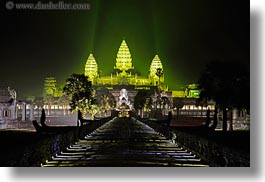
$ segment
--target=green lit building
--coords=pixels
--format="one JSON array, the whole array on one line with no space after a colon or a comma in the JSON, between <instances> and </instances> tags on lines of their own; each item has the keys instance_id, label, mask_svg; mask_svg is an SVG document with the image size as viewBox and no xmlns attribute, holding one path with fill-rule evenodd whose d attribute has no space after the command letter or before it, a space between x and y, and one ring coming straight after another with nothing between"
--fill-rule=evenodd
<instances>
[{"instance_id":1,"label":"green lit building","mask_svg":"<svg viewBox=\"0 0 265 182\"><path fill-rule=\"evenodd\" d=\"M130 50L125 40L123 40L118 50L116 58L116 62L110 75L106 76L101 76L98 74L99 68L95 57L91 54L89 55L85 65L85 71L84 73L92 83L95 90L99 93L102 88L105 89L106 87L109 91L115 98L116 104L117 102L116 108L118 108L121 101L119 100L121 91L125 89L126 94L128 95L128 99L127 103L131 103L130 104L131 109L133 104L133 99L137 93L138 90L142 89L149 90L153 94L158 93L162 90L169 97L171 96L171 92L168 92L168 86L164 82L163 65L158 55L154 56L153 60L150 60L150 64L149 73L147 77L139 75L133 65L133 59L131 55Z\"/></svg>"},{"instance_id":2,"label":"green lit building","mask_svg":"<svg viewBox=\"0 0 265 182\"><path fill-rule=\"evenodd\" d=\"M116 62L114 66L113 71L109 76L99 76L98 72L99 68L97 64L96 59L92 54L90 54L85 65L85 75L87 76L94 86L105 86L111 88L111 87L120 85L127 86L133 86L137 89L144 88L148 89L153 86L157 86L166 91L168 90L168 86L164 82L164 74L160 75L160 78L157 74L157 69L160 69L163 73L163 66L161 61L158 55L154 56L153 60L150 60L150 64L149 75L148 77L144 77L138 74L137 73L133 65L133 60L128 46L125 40L123 40L119 48L116 59Z\"/></svg>"},{"instance_id":3,"label":"green lit building","mask_svg":"<svg viewBox=\"0 0 265 182\"><path fill-rule=\"evenodd\" d=\"M134 98L139 90L148 90L152 96L153 106L165 109L164 113L168 113L169 110L173 110L177 108L175 105L180 106L179 102L183 103L179 109L180 113L185 110L185 114L187 110L202 110L206 111L207 107L198 108L196 105L196 99L199 98L199 91L197 88L198 84L189 84L178 90L169 90L165 80L166 73L164 72L163 63L157 54L153 59L149 60L150 64L149 70L145 70L148 72L148 76L141 76L137 71L133 64L133 59L128 45L125 40L122 40L120 47L117 51L116 62L113 66L113 71L107 76L100 76L99 72L100 68L97 63L96 56L90 53L86 61L84 68L84 73L92 83L96 95L103 95L107 93L112 95L115 99L116 107L114 108L118 108L125 103L133 110ZM65 108L65 106L61 104L49 104L50 97L46 97L51 95L59 99L55 99L59 103L61 97L57 94L60 89L57 88L55 78L50 77L45 79L44 88L44 96L45 104L44 108L47 109L58 106ZM162 106L161 103L158 103L160 98L167 98L167 104ZM178 103L173 103L175 99ZM122 97L122 95L126 95L126 97Z\"/></svg>"},{"instance_id":4,"label":"green lit building","mask_svg":"<svg viewBox=\"0 0 265 182\"><path fill-rule=\"evenodd\" d=\"M196 84L190 84L183 87L183 89L177 90L169 90L168 87L164 81L165 73L163 68L163 64L158 55L154 56L153 60L150 60L150 65L149 72L147 77L142 76L137 73L136 69L133 65L133 59L131 55L130 50L125 40L123 40L118 50L116 58L116 62L113 68L113 72L108 76L99 76L99 67L97 63L96 59L93 54L89 55L85 65L85 74L92 83L95 89L98 94L103 87L103 89L107 88L114 97L116 102L116 108L119 108L121 91L125 89L128 96L128 100L127 103L130 103L130 107L132 107L134 100L133 100L138 90L142 89L149 90L153 97L153 101L157 103L157 97L166 97L169 102L167 103L166 108L166 113L170 110L174 109L174 98L177 98L177 101L182 100L184 101L182 108L179 108L181 112L185 110L185 112L191 108L192 111L197 110L202 110L206 111L207 107L203 107L199 108L196 105L196 99L199 98L200 91L197 89L198 85ZM153 104L159 107L165 107L155 103ZM210 108L213 109L212 105Z\"/></svg>"}]
</instances>

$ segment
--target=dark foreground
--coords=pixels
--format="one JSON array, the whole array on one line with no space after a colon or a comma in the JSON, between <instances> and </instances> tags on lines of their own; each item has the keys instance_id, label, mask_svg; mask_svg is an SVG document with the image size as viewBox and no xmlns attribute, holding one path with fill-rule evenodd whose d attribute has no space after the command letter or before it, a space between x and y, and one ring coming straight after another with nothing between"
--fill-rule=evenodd
<instances>
[{"instance_id":1,"label":"dark foreground","mask_svg":"<svg viewBox=\"0 0 265 182\"><path fill-rule=\"evenodd\" d=\"M57 156L53 156L47 157L47 161L42 164L44 166L207 166L208 164L201 160L201 158L180 145L177 140L177 144L172 143L163 136L144 124L134 119L124 118L118 118L107 123L88 135L67 148L65 147L59 152ZM25 151L32 147L34 153L39 154L43 147L39 146L40 141L45 141L48 136L46 135L39 135L32 131L10 130L0 130L0 139L1 145L0 156L0 166L31 166L30 163L21 165L20 161L29 159L34 161L35 159L29 156L25 156ZM249 154L249 132L236 131L227 133L215 132L206 136L202 136L210 140L230 148L245 152ZM32 166L41 166L40 162L35 165Z\"/></svg>"},{"instance_id":2,"label":"dark foreground","mask_svg":"<svg viewBox=\"0 0 265 182\"><path fill-rule=\"evenodd\" d=\"M33 145L43 138L38 137L34 131L20 130L1 130L0 133L0 141L1 145L0 156L0 166L17 166L19 165L19 161L24 157L24 152L29 145Z\"/></svg>"}]
</instances>

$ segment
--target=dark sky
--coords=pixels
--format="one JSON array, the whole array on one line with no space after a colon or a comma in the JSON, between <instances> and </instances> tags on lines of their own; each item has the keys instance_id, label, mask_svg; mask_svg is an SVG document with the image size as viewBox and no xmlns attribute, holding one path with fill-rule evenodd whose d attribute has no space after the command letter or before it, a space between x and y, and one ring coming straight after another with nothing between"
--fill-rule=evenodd
<instances>
[{"instance_id":1,"label":"dark sky","mask_svg":"<svg viewBox=\"0 0 265 182\"><path fill-rule=\"evenodd\" d=\"M89 54L93 53L98 63L102 75L109 75L114 66L117 52L123 38L125 37L132 55L134 68L144 75L148 74L149 66L155 54L159 55L164 66L165 80L171 90L180 85L197 82L200 73L207 63L213 60L220 59L228 62L234 60L249 64L249 1L198 0L76 0L72 2L90 3L92 9L88 10L5 10L5 1L1 5L1 47L0 86L10 86L18 91L19 96L36 95L41 95L45 77L52 76L56 77L59 85L63 85L65 80L73 73L83 73L86 60Z\"/></svg>"}]
</instances>

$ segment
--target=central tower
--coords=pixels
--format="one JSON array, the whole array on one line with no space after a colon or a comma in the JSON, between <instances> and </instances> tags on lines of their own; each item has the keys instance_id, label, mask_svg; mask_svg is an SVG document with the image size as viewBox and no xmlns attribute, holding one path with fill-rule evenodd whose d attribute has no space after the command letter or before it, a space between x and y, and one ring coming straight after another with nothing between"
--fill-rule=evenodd
<instances>
[{"instance_id":1,"label":"central tower","mask_svg":"<svg viewBox=\"0 0 265 182\"><path fill-rule=\"evenodd\" d=\"M125 72L131 69L135 69L134 68L132 64L132 60L131 56L130 51L125 40L123 40L118 51L116 59L116 64L114 68L115 69L120 70L122 76L126 76L128 74Z\"/></svg>"}]
</instances>

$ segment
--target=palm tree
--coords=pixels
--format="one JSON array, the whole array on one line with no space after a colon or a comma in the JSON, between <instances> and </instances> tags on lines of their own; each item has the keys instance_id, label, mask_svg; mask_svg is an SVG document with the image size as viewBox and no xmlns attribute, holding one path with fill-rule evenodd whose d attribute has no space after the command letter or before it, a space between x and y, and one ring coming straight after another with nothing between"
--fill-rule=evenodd
<instances>
[{"instance_id":1,"label":"palm tree","mask_svg":"<svg viewBox=\"0 0 265 182\"><path fill-rule=\"evenodd\" d=\"M134 99L134 106L135 110L140 111L140 114L142 118L143 116L143 109L146 105L147 103L149 104L153 101L149 100L151 99L150 96L149 92L145 90L139 90Z\"/></svg>"},{"instance_id":2,"label":"palm tree","mask_svg":"<svg viewBox=\"0 0 265 182\"><path fill-rule=\"evenodd\" d=\"M168 105L169 105L169 101L168 97L163 96L162 98L161 96L161 105L163 105L163 115L165 115L165 106Z\"/></svg>"},{"instance_id":3,"label":"palm tree","mask_svg":"<svg viewBox=\"0 0 265 182\"><path fill-rule=\"evenodd\" d=\"M162 68L157 68L156 73L157 77L158 75L159 81L159 87L160 85L160 79L163 75L163 71Z\"/></svg>"},{"instance_id":4,"label":"palm tree","mask_svg":"<svg viewBox=\"0 0 265 182\"><path fill-rule=\"evenodd\" d=\"M182 107L183 109L184 104L183 100L180 98L173 98L173 108L174 106L177 110L177 116L181 115L180 114L179 111Z\"/></svg>"},{"instance_id":5,"label":"palm tree","mask_svg":"<svg viewBox=\"0 0 265 182\"><path fill-rule=\"evenodd\" d=\"M216 106L220 108L223 112L223 131L227 131L227 113L228 109L234 108L236 107L249 109L250 96L249 71L248 67L239 63L231 62L227 63L219 61L215 61L208 64L205 69L202 73L199 82L199 87L201 91L200 95L201 99L205 98L208 100L213 98L216 102ZM232 123L232 117L231 120Z\"/></svg>"}]
</instances>

